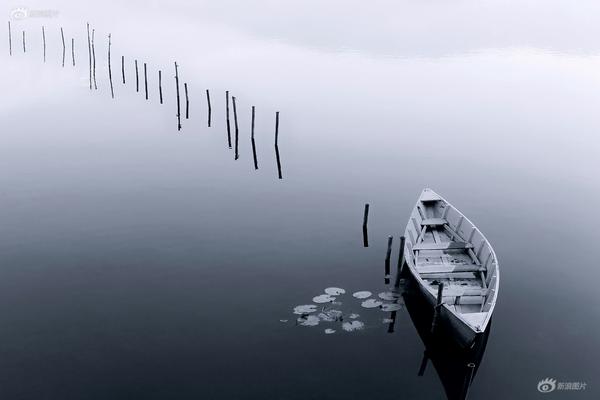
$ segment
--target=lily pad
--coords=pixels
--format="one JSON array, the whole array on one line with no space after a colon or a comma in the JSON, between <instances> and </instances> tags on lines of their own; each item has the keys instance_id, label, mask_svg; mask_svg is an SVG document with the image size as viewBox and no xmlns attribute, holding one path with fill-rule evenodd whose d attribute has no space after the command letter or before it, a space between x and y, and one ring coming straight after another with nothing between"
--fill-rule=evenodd
<instances>
[{"instance_id":1,"label":"lily pad","mask_svg":"<svg viewBox=\"0 0 600 400\"><path fill-rule=\"evenodd\" d=\"M371 296L373 294L369 291L359 291L354 293L353 292L353 297L357 298L358 299L365 299Z\"/></svg>"},{"instance_id":2,"label":"lily pad","mask_svg":"<svg viewBox=\"0 0 600 400\"><path fill-rule=\"evenodd\" d=\"M345 294L345 290L341 288L334 287L330 287L325 289L325 293L334 296L338 296L344 294Z\"/></svg>"},{"instance_id":3,"label":"lily pad","mask_svg":"<svg viewBox=\"0 0 600 400\"><path fill-rule=\"evenodd\" d=\"M298 323L303 326L316 326L318 325L320 320L317 316L312 315L308 315L306 318L302 318L302 317L297 319Z\"/></svg>"},{"instance_id":4,"label":"lily pad","mask_svg":"<svg viewBox=\"0 0 600 400\"><path fill-rule=\"evenodd\" d=\"M312 305L300 305L295 307L293 312L296 314L300 315L312 313L316 311L317 311L317 306L310 304Z\"/></svg>"},{"instance_id":5,"label":"lily pad","mask_svg":"<svg viewBox=\"0 0 600 400\"><path fill-rule=\"evenodd\" d=\"M350 332L363 329L364 327L364 323L360 321L356 320L350 322L346 322L342 324L342 329L345 331Z\"/></svg>"},{"instance_id":6,"label":"lily pad","mask_svg":"<svg viewBox=\"0 0 600 400\"><path fill-rule=\"evenodd\" d=\"M383 292L378 294L379 298L384 299L382 300L393 301L399 299L400 295L397 293L389 291L390 292Z\"/></svg>"},{"instance_id":7,"label":"lily pad","mask_svg":"<svg viewBox=\"0 0 600 400\"><path fill-rule=\"evenodd\" d=\"M350 320L351 319L355 319L359 317L361 315L354 313L353 313L349 315Z\"/></svg>"},{"instance_id":8,"label":"lily pad","mask_svg":"<svg viewBox=\"0 0 600 400\"><path fill-rule=\"evenodd\" d=\"M324 294L316 296L311 300L315 303L324 303L331 302L335 301L335 297L332 296L327 294Z\"/></svg>"},{"instance_id":9,"label":"lily pad","mask_svg":"<svg viewBox=\"0 0 600 400\"><path fill-rule=\"evenodd\" d=\"M325 334L332 334L336 332L336 330L328 328L324 330Z\"/></svg>"},{"instance_id":10,"label":"lily pad","mask_svg":"<svg viewBox=\"0 0 600 400\"><path fill-rule=\"evenodd\" d=\"M365 308L375 308L381 306L383 303L381 301L374 299L367 299L361 303L361 306Z\"/></svg>"}]
</instances>

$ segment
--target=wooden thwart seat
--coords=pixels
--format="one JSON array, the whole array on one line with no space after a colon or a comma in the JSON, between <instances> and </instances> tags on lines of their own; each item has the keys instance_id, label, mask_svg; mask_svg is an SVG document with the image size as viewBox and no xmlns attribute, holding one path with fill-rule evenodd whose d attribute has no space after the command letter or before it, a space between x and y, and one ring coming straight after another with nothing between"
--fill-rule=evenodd
<instances>
[{"instance_id":1,"label":"wooden thwart seat","mask_svg":"<svg viewBox=\"0 0 600 400\"><path fill-rule=\"evenodd\" d=\"M473 245L469 243L453 241L449 242L437 243L432 243L424 242L413 245L413 251L422 250L435 250L458 249L472 249Z\"/></svg>"},{"instance_id":2,"label":"wooden thwart seat","mask_svg":"<svg viewBox=\"0 0 600 400\"><path fill-rule=\"evenodd\" d=\"M421 221L421 226L442 226L448 224L448 221L443 218L426 218Z\"/></svg>"},{"instance_id":3,"label":"wooden thwart seat","mask_svg":"<svg viewBox=\"0 0 600 400\"><path fill-rule=\"evenodd\" d=\"M476 272L485 271L485 268L474 264L468 265L459 264L455 265L451 264L429 264L416 267L419 274L447 273L462 272Z\"/></svg>"}]
</instances>

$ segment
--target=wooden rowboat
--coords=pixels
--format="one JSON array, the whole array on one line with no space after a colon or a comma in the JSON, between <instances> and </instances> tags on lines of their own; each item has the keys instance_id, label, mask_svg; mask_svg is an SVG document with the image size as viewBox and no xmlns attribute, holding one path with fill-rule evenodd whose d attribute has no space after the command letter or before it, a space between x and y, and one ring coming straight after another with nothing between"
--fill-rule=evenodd
<instances>
[{"instance_id":1,"label":"wooden rowboat","mask_svg":"<svg viewBox=\"0 0 600 400\"><path fill-rule=\"evenodd\" d=\"M467 347L471 346L479 335L483 334L490 321L497 297L499 281L498 263L494 250L479 229L460 212L443 198L430 189L425 189L421 194L412 212L405 231L406 241L404 251L406 262L420 289L429 303L436 307L436 324L449 329L460 344ZM442 286L441 298L438 299L438 289Z\"/></svg>"}]
</instances>

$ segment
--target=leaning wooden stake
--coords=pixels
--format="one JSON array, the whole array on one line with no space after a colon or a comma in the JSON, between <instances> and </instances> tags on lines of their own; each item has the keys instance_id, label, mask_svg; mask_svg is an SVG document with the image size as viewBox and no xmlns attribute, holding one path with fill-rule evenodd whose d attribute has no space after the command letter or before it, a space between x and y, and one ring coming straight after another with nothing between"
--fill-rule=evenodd
<instances>
[{"instance_id":1,"label":"leaning wooden stake","mask_svg":"<svg viewBox=\"0 0 600 400\"><path fill-rule=\"evenodd\" d=\"M230 119L229 102L229 91L226 91L226 122L227 128L228 146L231 150L232 147L231 138Z\"/></svg>"},{"instance_id":2,"label":"leaning wooden stake","mask_svg":"<svg viewBox=\"0 0 600 400\"><path fill-rule=\"evenodd\" d=\"M42 31L43 49L43 61L45 64L46 60L46 41L45 32L45 28L46 27L42 26Z\"/></svg>"},{"instance_id":3,"label":"leaning wooden stake","mask_svg":"<svg viewBox=\"0 0 600 400\"><path fill-rule=\"evenodd\" d=\"M122 83L125 84L126 84L125 73L125 69L124 64L125 66L124 60L124 56L121 57L122 73Z\"/></svg>"},{"instance_id":4,"label":"leaning wooden stake","mask_svg":"<svg viewBox=\"0 0 600 400\"><path fill-rule=\"evenodd\" d=\"M437 328L439 316L440 311L443 303L443 291L444 283L440 282L438 285L437 299L435 308L434 309L434 313L431 328L431 333L433 333Z\"/></svg>"},{"instance_id":5,"label":"leaning wooden stake","mask_svg":"<svg viewBox=\"0 0 600 400\"><path fill-rule=\"evenodd\" d=\"M24 29L22 32L22 39L23 51L25 54L26 50L26 42L25 38L26 34Z\"/></svg>"},{"instance_id":6,"label":"leaning wooden stake","mask_svg":"<svg viewBox=\"0 0 600 400\"><path fill-rule=\"evenodd\" d=\"M136 82L136 92L139 92L139 77L138 66L138 62L139 61L135 60L135 64Z\"/></svg>"},{"instance_id":7,"label":"leaning wooden stake","mask_svg":"<svg viewBox=\"0 0 600 400\"><path fill-rule=\"evenodd\" d=\"M212 126L211 125L211 104L209 91L207 88L206 91L207 102L208 114L208 127Z\"/></svg>"},{"instance_id":8,"label":"leaning wooden stake","mask_svg":"<svg viewBox=\"0 0 600 400\"><path fill-rule=\"evenodd\" d=\"M89 23L86 24L87 32L88 51L89 67L89 89L92 90L92 58L91 43L90 28Z\"/></svg>"},{"instance_id":9,"label":"leaning wooden stake","mask_svg":"<svg viewBox=\"0 0 600 400\"><path fill-rule=\"evenodd\" d=\"M393 238L394 237L390 236L388 238L386 255L385 262L385 271L386 283L388 283L388 278L390 274L390 262L392 247Z\"/></svg>"},{"instance_id":10,"label":"leaning wooden stake","mask_svg":"<svg viewBox=\"0 0 600 400\"><path fill-rule=\"evenodd\" d=\"M177 114L178 126L178 130L181 130L181 119L180 110L181 112L180 105L180 95L179 86L178 67L177 62L174 63L175 67L175 72L176 90L176 94L177 100L176 98L177 106Z\"/></svg>"},{"instance_id":11,"label":"leaning wooden stake","mask_svg":"<svg viewBox=\"0 0 600 400\"><path fill-rule=\"evenodd\" d=\"M76 65L75 61L74 44L74 38L72 38L71 42L72 58L72 65L74 66Z\"/></svg>"},{"instance_id":12,"label":"leaning wooden stake","mask_svg":"<svg viewBox=\"0 0 600 400\"><path fill-rule=\"evenodd\" d=\"M189 119L189 105L188 88L187 83L184 83L184 87L186 103L186 114L185 118L188 119Z\"/></svg>"},{"instance_id":13,"label":"leaning wooden stake","mask_svg":"<svg viewBox=\"0 0 600 400\"><path fill-rule=\"evenodd\" d=\"M400 243L398 259L397 270L396 278L395 282L395 286L397 289L400 285L400 277L403 271L404 261L405 236L400 236Z\"/></svg>"},{"instance_id":14,"label":"leaning wooden stake","mask_svg":"<svg viewBox=\"0 0 600 400\"><path fill-rule=\"evenodd\" d=\"M144 76L145 94L145 99L148 100L148 90L147 73L147 65L148 64L144 63Z\"/></svg>"},{"instance_id":15,"label":"leaning wooden stake","mask_svg":"<svg viewBox=\"0 0 600 400\"><path fill-rule=\"evenodd\" d=\"M9 50L9 55L12 56L12 37L11 24L9 20L8 22L8 32Z\"/></svg>"},{"instance_id":16,"label":"leaning wooden stake","mask_svg":"<svg viewBox=\"0 0 600 400\"><path fill-rule=\"evenodd\" d=\"M108 45L108 61L109 79L111 92L111 96L114 100L114 92L112 79L111 60L111 34L109 34L108 37L109 42Z\"/></svg>"},{"instance_id":17,"label":"leaning wooden stake","mask_svg":"<svg viewBox=\"0 0 600 400\"><path fill-rule=\"evenodd\" d=\"M163 104L162 84L162 74L161 70L158 71L159 81L159 96L160 104Z\"/></svg>"},{"instance_id":18,"label":"leaning wooden stake","mask_svg":"<svg viewBox=\"0 0 600 400\"><path fill-rule=\"evenodd\" d=\"M237 117L236 101L236 97L232 97L233 105L234 118L235 134L235 151L234 160L237 160L239 157L238 147L239 139L239 133Z\"/></svg>"},{"instance_id":19,"label":"leaning wooden stake","mask_svg":"<svg viewBox=\"0 0 600 400\"><path fill-rule=\"evenodd\" d=\"M366 228L368 223L369 209L370 206L367 202L364 207L363 222L363 227Z\"/></svg>"},{"instance_id":20,"label":"leaning wooden stake","mask_svg":"<svg viewBox=\"0 0 600 400\"><path fill-rule=\"evenodd\" d=\"M92 63L93 75L94 89L97 90L96 69L95 45L95 29L92 29L92 39L91 43L92 49Z\"/></svg>"},{"instance_id":21,"label":"leaning wooden stake","mask_svg":"<svg viewBox=\"0 0 600 400\"><path fill-rule=\"evenodd\" d=\"M254 139L254 135L255 121L255 106L252 106L252 110L251 127L251 139Z\"/></svg>"},{"instance_id":22,"label":"leaning wooden stake","mask_svg":"<svg viewBox=\"0 0 600 400\"><path fill-rule=\"evenodd\" d=\"M158 70L158 96L160 100L160 104L162 104L162 71L160 70Z\"/></svg>"},{"instance_id":23,"label":"leaning wooden stake","mask_svg":"<svg viewBox=\"0 0 600 400\"><path fill-rule=\"evenodd\" d=\"M276 118L275 135L275 144L277 147L278 143L278 137L279 119L279 111L277 111L276 114Z\"/></svg>"},{"instance_id":24,"label":"leaning wooden stake","mask_svg":"<svg viewBox=\"0 0 600 400\"><path fill-rule=\"evenodd\" d=\"M283 179L282 172L281 162L280 158L279 149L277 144L275 144L276 159L278 172L278 177L279 179Z\"/></svg>"},{"instance_id":25,"label":"leaning wooden stake","mask_svg":"<svg viewBox=\"0 0 600 400\"><path fill-rule=\"evenodd\" d=\"M63 28L62 27L60 28L61 34L62 44L63 48L62 57L62 67L64 68L66 52L66 46L65 41Z\"/></svg>"}]
</instances>

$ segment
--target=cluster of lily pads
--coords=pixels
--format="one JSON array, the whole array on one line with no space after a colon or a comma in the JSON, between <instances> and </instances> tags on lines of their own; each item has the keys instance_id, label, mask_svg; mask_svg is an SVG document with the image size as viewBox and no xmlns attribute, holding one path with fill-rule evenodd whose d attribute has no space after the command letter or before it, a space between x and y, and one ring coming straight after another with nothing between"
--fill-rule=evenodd
<instances>
[{"instance_id":1,"label":"cluster of lily pads","mask_svg":"<svg viewBox=\"0 0 600 400\"><path fill-rule=\"evenodd\" d=\"M332 323L336 322L341 323L341 329L347 332L359 331L365 328L365 323L359 320L360 315L356 313L346 313L335 307L343 305L339 298L347 292L344 289L336 287L327 287L323 293L316 296L312 299L313 304L297 305L292 312L298 316L296 320L297 325L313 327L317 326L321 323ZM389 291L380 293L375 297L371 291L360 291L352 293L352 297L360 301L360 306L366 309L379 309L386 312L396 311L402 308L400 301L400 295L396 292ZM324 331L325 334L333 334L337 330L327 327ZM386 317L382 322L387 323L392 321ZM288 320L280 320L284 323Z\"/></svg>"}]
</instances>

